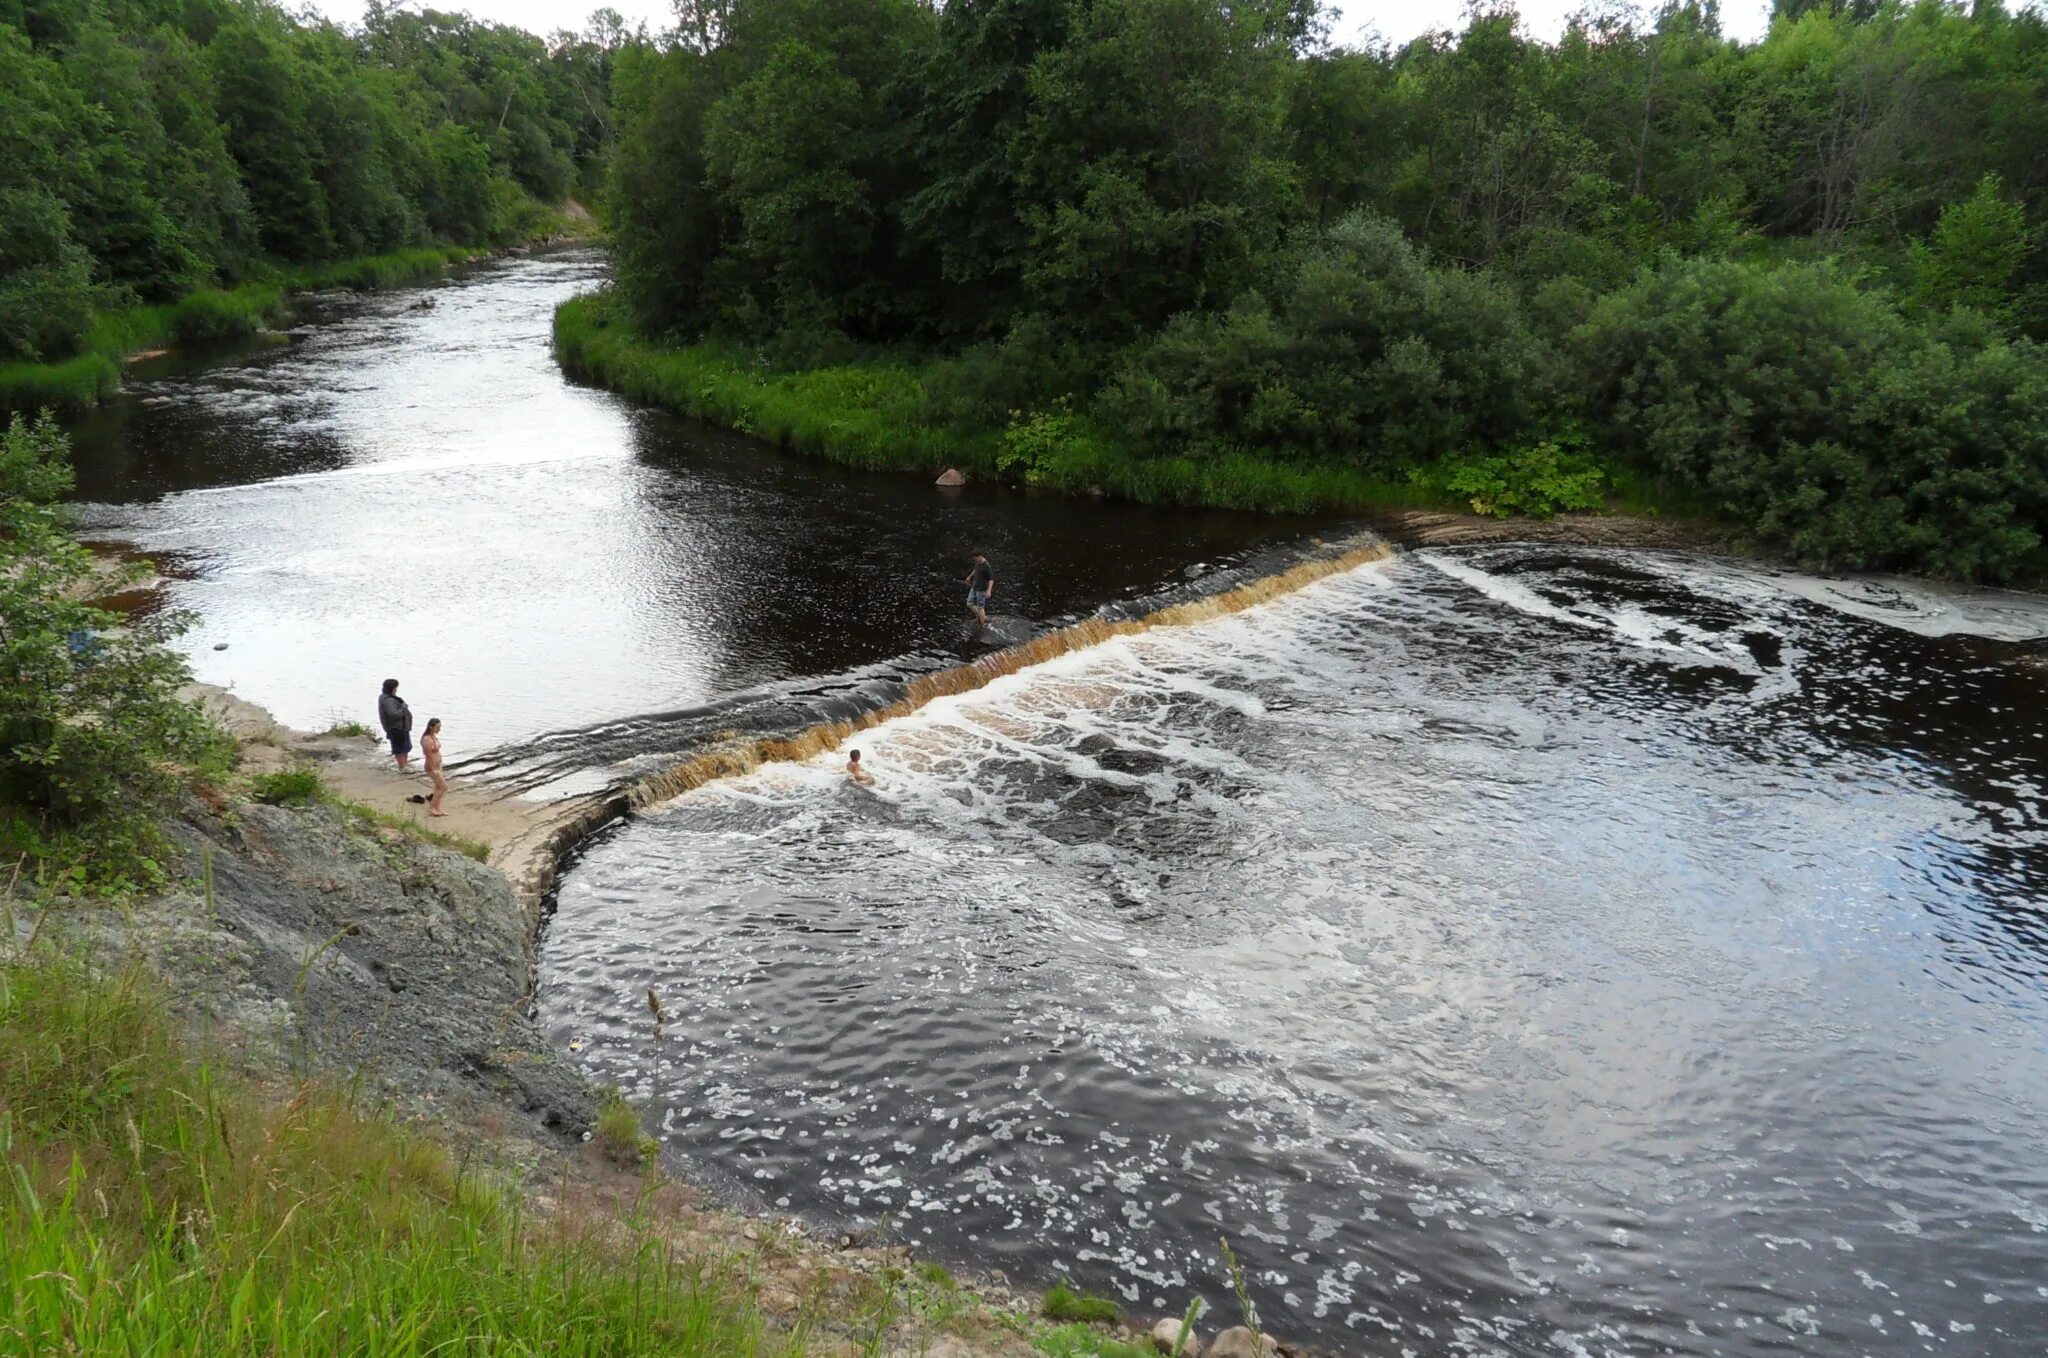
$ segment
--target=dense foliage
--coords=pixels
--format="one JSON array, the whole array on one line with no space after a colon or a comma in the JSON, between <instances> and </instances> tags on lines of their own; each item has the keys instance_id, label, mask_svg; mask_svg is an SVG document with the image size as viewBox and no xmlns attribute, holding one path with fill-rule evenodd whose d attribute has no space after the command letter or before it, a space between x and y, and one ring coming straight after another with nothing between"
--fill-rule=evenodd
<instances>
[{"instance_id":1,"label":"dense foliage","mask_svg":"<svg viewBox=\"0 0 2048 1358\"><path fill-rule=\"evenodd\" d=\"M58 877L71 890L117 890L160 883L165 873L157 818L194 770L224 768L228 749L216 729L178 694L188 677L183 661L161 645L177 618L124 620L81 601L108 581L87 551L65 533L60 496L71 486L67 440L47 417L33 426L17 415L0 435L0 862L11 877L26 862L30 879Z\"/></svg>"},{"instance_id":2,"label":"dense foliage","mask_svg":"<svg viewBox=\"0 0 2048 1358\"><path fill-rule=\"evenodd\" d=\"M609 76L613 54L628 41L616 12L598 11L587 34L542 38L454 15L372 6L358 29L291 16L269 0L0 0L0 362L56 362L82 348L98 312L174 300L215 284L242 282L274 261L314 261L390 252L432 241L480 243L521 233L545 204L557 203L596 173L609 138Z\"/></svg>"},{"instance_id":3,"label":"dense foliage","mask_svg":"<svg viewBox=\"0 0 2048 1358\"><path fill-rule=\"evenodd\" d=\"M1809 561L2000 577L2036 566L2048 504L2048 243L2048 19L1998 4L1781 2L1767 39L1747 45L1722 36L1712 0L1673 0L1651 14L1595 5L1551 45L1528 39L1512 10L1481 3L1461 32L1432 34L1398 49L1333 50L1315 0L683 0L670 42L620 52L614 82L618 148L611 200L620 312L646 336L749 345L778 368L915 371L928 428L957 432L1010 470L1064 484L1120 459L1176 470L1124 481L1206 488L1214 468L1266 467L1439 488L1491 508L1566 508L1595 499L1606 469L1661 479L1673 498L1706 502Z\"/></svg>"}]
</instances>

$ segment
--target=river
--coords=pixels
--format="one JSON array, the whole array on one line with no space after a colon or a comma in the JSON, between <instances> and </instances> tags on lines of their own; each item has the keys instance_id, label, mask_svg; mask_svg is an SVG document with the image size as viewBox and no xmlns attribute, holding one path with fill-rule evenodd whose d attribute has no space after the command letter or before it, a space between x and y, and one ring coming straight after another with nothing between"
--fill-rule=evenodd
<instances>
[{"instance_id":1,"label":"river","mask_svg":"<svg viewBox=\"0 0 2048 1358\"><path fill-rule=\"evenodd\" d=\"M569 867L544 946L540 1014L560 1043L646 1108L672 1158L735 1197L1041 1280L1063 1271L1153 1313L1200 1294L1232 1313L1217 1241L1239 1252L1267 1327L1342 1354L2039 1354L2048 1325L2048 734L2030 637L2048 632L2039 601L1810 577L1674 554L1499 545L1398 554L1229 616L1122 637L937 702L860 737L876 785L853 787L830 755L714 783L604 831ZM508 261L434 289L323 303L290 347L148 378L86 434L83 483L92 531L171 558L167 601L196 611L195 663L301 725L362 708L383 670L404 675L467 741L566 760L673 759L684 712L732 712L735 694L829 695L975 653L959 631L955 562L968 542L989 544L1018 619L1062 618L1246 560L1311 526L1145 512L843 473L715 435L562 381L545 357L546 308L600 275L592 256Z\"/></svg>"}]
</instances>

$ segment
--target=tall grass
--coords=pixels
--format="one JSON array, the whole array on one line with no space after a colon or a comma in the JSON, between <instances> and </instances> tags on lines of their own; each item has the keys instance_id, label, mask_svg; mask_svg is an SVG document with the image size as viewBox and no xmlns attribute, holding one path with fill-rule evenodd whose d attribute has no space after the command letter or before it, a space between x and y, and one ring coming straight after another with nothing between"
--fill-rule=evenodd
<instances>
[{"instance_id":1,"label":"tall grass","mask_svg":"<svg viewBox=\"0 0 2048 1358\"><path fill-rule=\"evenodd\" d=\"M457 1163L441 1145L357 1110L340 1092L310 1085L271 1100L222 1078L184 1047L154 989L134 973L107 980L48 955L0 964L0 1280L0 1353L97 1353L315 1358L415 1358L452 1353L731 1358L792 1353L717 1268L674 1252L646 1225L531 1219L515 1197Z\"/></svg>"},{"instance_id":2,"label":"tall grass","mask_svg":"<svg viewBox=\"0 0 2048 1358\"><path fill-rule=\"evenodd\" d=\"M282 276L289 289L313 291L332 289L373 290L438 276L450 268L480 258L486 251L477 246L433 245L415 247L377 255L296 266L284 271Z\"/></svg>"},{"instance_id":3,"label":"tall grass","mask_svg":"<svg viewBox=\"0 0 2048 1358\"><path fill-rule=\"evenodd\" d=\"M123 360L129 355L168 344L217 341L249 334L285 318L283 289L275 282L246 283L233 289L202 289L173 302L99 312L77 355L51 363L0 363L0 411L85 406L105 399L118 390Z\"/></svg>"}]
</instances>

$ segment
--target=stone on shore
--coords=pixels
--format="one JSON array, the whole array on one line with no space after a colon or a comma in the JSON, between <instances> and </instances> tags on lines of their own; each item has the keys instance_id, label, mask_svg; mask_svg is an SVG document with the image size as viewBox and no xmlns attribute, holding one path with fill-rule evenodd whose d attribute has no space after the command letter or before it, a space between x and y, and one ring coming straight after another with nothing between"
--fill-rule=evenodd
<instances>
[{"instance_id":1,"label":"stone on shore","mask_svg":"<svg viewBox=\"0 0 2048 1358\"><path fill-rule=\"evenodd\" d=\"M1280 1343L1270 1335L1255 1335L1249 1327L1238 1326L1222 1332L1214 1339L1206 1353L1206 1358L1279 1358L1281 1351Z\"/></svg>"},{"instance_id":2,"label":"stone on shore","mask_svg":"<svg viewBox=\"0 0 2048 1358\"><path fill-rule=\"evenodd\" d=\"M936 485L940 487L960 487L966 485L966 478L963 473L956 468L949 468L937 478Z\"/></svg>"},{"instance_id":3,"label":"stone on shore","mask_svg":"<svg viewBox=\"0 0 2048 1358\"><path fill-rule=\"evenodd\" d=\"M1202 1351L1195 1326L1188 1326L1185 1337L1181 1339L1182 1318L1169 1318L1158 1321L1150 1332L1151 1343L1159 1352L1173 1358L1198 1358ZM1175 1345L1177 1339L1181 1340L1177 1349Z\"/></svg>"}]
</instances>

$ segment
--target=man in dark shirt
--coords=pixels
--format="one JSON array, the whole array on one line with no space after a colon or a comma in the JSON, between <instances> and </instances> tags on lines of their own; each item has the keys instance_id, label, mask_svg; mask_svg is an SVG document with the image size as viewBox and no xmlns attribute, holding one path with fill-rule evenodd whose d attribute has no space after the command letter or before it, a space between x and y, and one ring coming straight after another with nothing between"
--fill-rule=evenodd
<instances>
[{"instance_id":1,"label":"man in dark shirt","mask_svg":"<svg viewBox=\"0 0 2048 1358\"><path fill-rule=\"evenodd\" d=\"M967 607L974 615L979 625L983 627L987 626L986 608L992 595L995 575L985 553L977 551L972 556L972 568L965 582L968 586Z\"/></svg>"},{"instance_id":2,"label":"man in dark shirt","mask_svg":"<svg viewBox=\"0 0 2048 1358\"><path fill-rule=\"evenodd\" d=\"M406 773L410 772L412 714L407 703L397 695L398 682L395 678L383 681L381 696L378 701L378 715L399 771Z\"/></svg>"}]
</instances>

